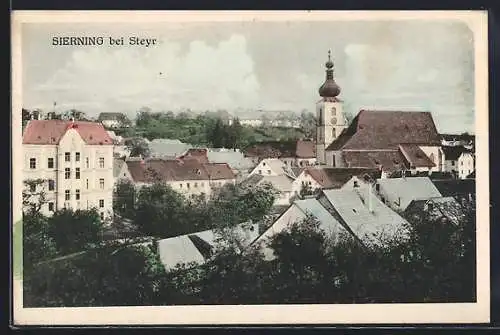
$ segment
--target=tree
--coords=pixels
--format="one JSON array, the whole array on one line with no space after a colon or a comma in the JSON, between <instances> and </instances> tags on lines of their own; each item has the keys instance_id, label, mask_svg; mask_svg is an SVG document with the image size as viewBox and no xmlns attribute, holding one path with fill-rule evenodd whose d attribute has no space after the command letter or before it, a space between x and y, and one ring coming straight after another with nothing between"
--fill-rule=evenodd
<instances>
[{"instance_id":1,"label":"tree","mask_svg":"<svg viewBox=\"0 0 500 335\"><path fill-rule=\"evenodd\" d=\"M38 178L40 179L28 179L23 181L24 187L22 195L23 210L33 213L39 213L43 205L47 202L46 193L44 187L46 180Z\"/></svg>"},{"instance_id":2,"label":"tree","mask_svg":"<svg viewBox=\"0 0 500 335\"><path fill-rule=\"evenodd\" d=\"M114 192L113 208L116 213L126 218L133 218L135 211L135 204L136 192L135 187L131 181L122 179L121 178L116 185Z\"/></svg>"},{"instance_id":3,"label":"tree","mask_svg":"<svg viewBox=\"0 0 500 335\"><path fill-rule=\"evenodd\" d=\"M101 244L102 240L103 225L100 219L99 214L96 209L88 210L77 210L75 211L64 209L54 213L52 217L48 219L48 234L54 241L58 251L62 254L65 254L93 248Z\"/></svg>"},{"instance_id":4,"label":"tree","mask_svg":"<svg viewBox=\"0 0 500 335\"><path fill-rule=\"evenodd\" d=\"M71 109L69 110L64 112L62 118L67 120L69 119L73 119L76 121L86 121L87 119L86 114L82 111L80 111L75 109Z\"/></svg>"},{"instance_id":5,"label":"tree","mask_svg":"<svg viewBox=\"0 0 500 335\"><path fill-rule=\"evenodd\" d=\"M54 241L48 234L48 222L47 217L36 211L29 211L23 215L23 267L25 273L31 270L34 265L39 262L45 260L55 257L57 253Z\"/></svg>"},{"instance_id":6,"label":"tree","mask_svg":"<svg viewBox=\"0 0 500 335\"><path fill-rule=\"evenodd\" d=\"M210 131L209 136L209 141L212 145L212 147L217 148L225 147L224 146L226 139L227 135L226 134L225 127L221 119L219 118L218 118Z\"/></svg>"},{"instance_id":7,"label":"tree","mask_svg":"<svg viewBox=\"0 0 500 335\"><path fill-rule=\"evenodd\" d=\"M147 158L150 156L151 152L148 143L142 138L134 138L127 141L126 145L127 147L130 151L130 156L133 157L140 157Z\"/></svg>"},{"instance_id":8,"label":"tree","mask_svg":"<svg viewBox=\"0 0 500 335\"><path fill-rule=\"evenodd\" d=\"M183 225L187 214L184 209L185 205L183 196L175 191L169 186L162 183L156 183L150 186L145 186L140 189L137 196L136 207L136 211L134 219L134 224L143 234L164 238L179 235L190 229Z\"/></svg>"},{"instance_id":9,"label":"tree","mask_svg":"<svg viewBox=\"0 0 500 335\"><path fill-rule=\"evenodd\" d=\"M235 148L241 145L242 133L243 129L238 118L235 118L232 123L228 128L226 132L228 136L228 138L226 147L231 148Z\"/></svg>"},{"instance_id":10,"label":"tree","mask_svg":"<svg viewBox=\"0 0 500 335\"><path fill-rule=\"evenodd\" d=\"M314 114L308 112L304 110L301 114L300 117L300 126L306 138L311 138L309 139L315 138L316 129L316 125L317 121L314 115Z\"/></svg>"}]
</instances>

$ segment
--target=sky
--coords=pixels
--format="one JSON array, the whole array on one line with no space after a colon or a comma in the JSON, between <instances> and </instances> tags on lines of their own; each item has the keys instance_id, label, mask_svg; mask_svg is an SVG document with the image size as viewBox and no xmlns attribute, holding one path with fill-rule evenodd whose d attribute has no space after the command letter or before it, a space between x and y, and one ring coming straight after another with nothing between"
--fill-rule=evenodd
<instances>
[{"instance_id":1,"label":"sky","mask_svg":"<svg viewBox=\"0 0 500 335\"><path fill-rule=\"evenodd\" d=\"M319 98L318 89L324 81L327 53L330 49L335 66L335 79L341 88L340 96L348 113L353 116L362 108L431 111L439 132L474 132L474 62L473 35L466 25L457 21L316 21L185 23L114 24L66 23L24 23L22 32L23 108L39 108L52 111L54 101L58 112L73 108L84 111L90 116L96 116L101 112L122 112L133 117L137 110L146 106L156 111L187 109L204 111L222 109L230 111L251 109L313 111ZM131 46L52 46L53 36L100 36L157 38L158 44L149 47Z\"/></svg>"}]
</instances>

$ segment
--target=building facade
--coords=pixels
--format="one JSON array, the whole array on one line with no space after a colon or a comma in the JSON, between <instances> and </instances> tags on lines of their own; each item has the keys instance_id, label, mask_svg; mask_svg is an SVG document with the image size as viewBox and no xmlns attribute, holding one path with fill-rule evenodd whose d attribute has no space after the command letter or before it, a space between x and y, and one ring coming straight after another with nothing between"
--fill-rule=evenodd
<instances>
[{"instance_id":1,"label":"building facade","mask_svg":"<svg viewBox=\"0 0 500 335\"><path fill-rule=\"evenodd\" d=\"M47 202L40 208L43 214L50 215L54 212L64 208L76 210L96 208L100 214L102 220L112 217L112 204L114 180L113 175L113 142L100 123L54 120L32 120L28 124L23 135L23 150L24 154L23 179L28 180L42 179L44 183L39 186L42 190L29 190L33 191L44 191Z\"/></svg>"}]
</instances>

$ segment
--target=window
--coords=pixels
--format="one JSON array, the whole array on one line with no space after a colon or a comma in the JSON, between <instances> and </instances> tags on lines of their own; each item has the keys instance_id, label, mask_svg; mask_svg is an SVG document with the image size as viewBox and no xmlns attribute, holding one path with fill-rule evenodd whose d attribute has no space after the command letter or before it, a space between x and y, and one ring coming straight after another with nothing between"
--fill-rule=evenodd
<instances>
[{"instance_id":1,"label":"window","mask_svg":"<svg viewBox=\"0 0 500 335\"><path fill-rule=\"evenodd\" d=\"M54 168L54 158L48 158L48 160L47 165L49 169L50 169Z\"/></svg>"},{"instance_id":2,"label":"window","mask_svg":"<svg viewBox=\"0 0 500 335\"><path fill-rule=\"evenodd\" d=\"M30 192L35 192L36 190L36 185L35 184L31 184L30 187Z\"/></svg>"},{"instance_id":3,"label":"window","mask_svg":"<svg viewBox=\"0 0 500 335\"><path fill-rule=\"evenodd\" d=\"M65 200L68 201L70 200L70 190L65 190Z\"/></svg>"},{"instance_id":4,"label":"window","mask_svg":"<svg viewBox=\"0 0 500 335\"><path fill-rule=\"evenodd\" d=\"M332 131L332 137L335 138L336 138L336 128L333 128Z\"/></svg>"},{"instance_id":5,"label":"window","mask_svg":"<svg viewBox=\"0 0 500 335\"><path fill-rule=\"evenodd\" d=\"M80 152L76 152L75 155L75 161L78 162L80 161Z\"/></svg>"},{"instance_id":6,"label":"window","mask_svg":"<svg viewBox=\"0 0 500 335\"><path fill-rule=\"evenodd\" d=\"M105 200L101 199L99 201L99 206L100 208L104 208L104 201Z\"/></svg>"},{"instance_id":7,"label":"window","mask_svg":"<svg viewBox=\"0 0 500 335\"><path fill-rule=\"evenodd\" d=\"M36 158L30 158L30 169L36 169Z\"/></svg>"},{"instance_id":8,"label":"window","mask_svg":"<svg viewBox=\"0 0 500 335\"><path fill-rule=\"evenodd\" d=\"M54 211L54 204L53 202L49 202L48 205L48 210L52 212Z\"/></svg>"},{"instance_id":9,"label":"window","mask_svg":"<svg viewBox=\"0 0 500 335\"><path fill-rule=\"evenodd\" d=\"M378 193L380 190L380 184L376 184L375 187L375 189Z\"/></svg>"},{"instance_id":10,"label":"window","mask_svg":"<svg viewBox=\"0 0 500 335\"><path fill-rule=\"evenodd\" d=\"M101 157L99 159L99 166L100 168L104 168L104 159L105 158Z\"/></svg>"},{"instance_id":11,"label":"window","mask_svg":"<svg viewBox=\"0 0 500 335\"><path fill-rule=\"evenodd\" d=\"M71 174L70 169L71 168L65 168L65 179L70 179Z\"/></svg>"},{"instance_id":12,"label":"window","mask_svg":"<svg viewBox=\"0 0 500 335\"><path fill-rule=\"evenodd\" d=\"M86 167L88 170L89 166L89 157L86 157Z\"/></svg>"},{"instance_id":13,"label":"window","mask_svg":"<svg viewBox=\"0 0 500 335\"><path fill-rule=\"evenodd\" d=\"M76 200L80 200L80 191L78 188L75 192L75 198Z\"/></svg>"},{"instance_id":14,"label":"window","mask_svg":"<svg viewBox=\"0 0 500 335\"><path fill-rule=\"evenodd\" d=\"M354 185L353 186L354 188L358 188L359 186L359 185L358 181L354 181Z\"/></svg>"},{"instance_id":15,"label":"window","mask_svg":"<svg viewBox=\"0 0 500 335\"><path fill-rule=\"evenodd\" d=\"M182 188L183 186L182 182L181 184L180 182L179 187Z\"/></svg>"},{"instance_id":16,"label":"window","mask_svg":"<svg viewBox=\"0 0 500 335\"><path fill-rule=\"evenodd\" d=\"M100 189L104 189L104 180L105 179L101 178L99 180Z\"/></svg>"},{"instance_id":17,"label":"window","mask_svg":"<svg viewBox=\"0 0 500 335\"><path fill-rule=\"evenodd\" d=\"M258 173L261 174L262 174L262 170L258 170Z\"/></svg>"},{"instance_id":18,"label":"window","mask_svg":"<svg viewBox=\"0 0 500 335\"><path fill-rule=\"evenodd\" d=\"M268 174L271 174L271 170L267 170Z\"/></svg>"},{"instance_id":19,"label":"window","mask_svg":"<svg viewBox=\"0 0 500 335\"><path fill-rule=\"evenodd\" d=\"M102 212L101 211L100 216L101 221L105 220L104 219L104 213Z\"/></svg>"},{"instance_id":20,"label":"window","mask_svg":"<svg viewBox=\"0 0 500 335\"><path fill-rule=\"evenodd\" d=\"M462 160L461 162L461 166L463 166L464 165Z\"/></svg>"},{"instance_id":21,"label":"window","mask_svg":"<svg viewBox=\"0 0 500 335\"><path fill-rule=\"evenodd\" d=\"M451 165L454 166L455 166L455 161L451 161Z\"/></svg>"},{"instance_id":22,"label":"window","mask_svg":"<svg viewBox=\"0 0 500 335\"><path fill-rule=\"evenodd\" d=\"M186 183L186 186L189 190L190 186L190 183Z\"/></svg>"},{"instance_id":23,"label":"window","mask_svg":"<svg viewBox=\"0 0 500 335\"><path fill-rule=\"evenodd\" d=\"M198 187L198 183L196 181L194 184L194 188L197 188Z\"/></svg>"},{"instance_id":24,"label":"window","mask_svg":"<svg viewBox=\"0 0 500 335\"><path fill-rule=\"evenodd\" d=\"M90 180L86 179L86 189L90 188L89 187L89 181Z\"/></svg>"},{"instance_id":25,"label":"window","mask_svg":"<svg viewBox=\"0 0 500 335\"><path fill-rule=\"evenodd\" d=\"M70 156L71 156L70 152L65 152L65 162L70 162Z\"/></svg>"},{"instance_id":26,"label":"window","mask_svg":"<svg viewBox=\"0 0 500 335\"><path fill-rule=\"evenodd\" d=\"M80 179L80 168L76 168L75 177L75 179Z\"/></svg>"},{"instance_id":27,"label":"window","mask_svg":"<svg viewBox=\"0 0 500 335\"><path fill-rule=\"evenodd\" d=\"M55 190L55 181L53 180L48 180L48 187L49 191L51 191Z\"/></svg>"}]
</instances>

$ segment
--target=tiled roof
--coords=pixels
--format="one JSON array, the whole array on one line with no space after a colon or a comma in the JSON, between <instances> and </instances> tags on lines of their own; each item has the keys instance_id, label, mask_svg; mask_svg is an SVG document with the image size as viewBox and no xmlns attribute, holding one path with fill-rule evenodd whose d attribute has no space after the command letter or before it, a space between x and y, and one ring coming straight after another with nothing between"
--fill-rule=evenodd
<instances>
[{"instance_id":1,"label":"tiled roof","mask_svg":"<svg viewBox=\"0 0 500 335\"><path fill-rule=\"evenodd\" d=\"M271 184L277 191L284 192L292 192L292 185L293 179L285 175L270 176L266 176L255 174L250 176L244 181L244 185L255 186L260 184L267 183Z\"/></svg>"},{"instance_id":2,"label":"tiled roof","mask_svg":"<svg viewBox=\"0 0 500 335\"><path fill-rule=\"evenodd\" d=\"M428 199L442 196L441 194L432 181L427 177L407 177L405 178L386 178L377 180L377 182L380 186L381 192L392 198L399 198L399 207L404 210L409 205L411 201Z\"/></svg>"},{"instance_id":3,"label":"tiled roof","mask_svg":"<svg viewBox=\"0 0 500 335\"><path fill-rule=\"evenodd\" d=\"M412 201L405 211L405 215L420 215L425 212L432 219L436 220L445 217L452 223L457 224L465 217L465 213L464 209L458 202L455 198L451 197L440 197L436 198L432 198L427 200L418 200Z\"/></svg>"},{"instance_id":4,"label":"tiled roof","mask_svg":"<svg viewBox=\"0 0 500 335\"><path fill-rule=\"evenodd\" d=\"M342 152L342 156L345 162L347 167L355 168L367 168L369 169L380 168L385 171L392 171L404 169L408 169L409 166L405 158L399 150L392 150L390 151L346 151Z\"/></svg>"},{"instance_id":5,"label":"tiled roof","mask_svg":"<svg viewBox=\"0 0 500 335\"><path fill-rule=\"evenodd\" d=\"M445 180L433 180L433 183L435 186L443 196L453 196L473 194L477 191L476 190L475 179L449 179Z\"/></svg>"},{"instance_id":6,"label":"tiled roof","mask_svg":"<svg viewBox=\"0 0 500 335\"><path fill-rule=\"evenodd\" d=\"M135 182L151 183L156 179L167 181L200 180L210 180L235 179L235 175L227 164L201 163L195 159L181 160L173 160L152 159L144 161L134 161L130 160L126 162L130 173Z\"/></svg>"},{"instance_id":7,"label":"tiled roof","mask_svg":"<svg viewBox=\"0 0 500 335\"><path fill-rule=\"evenodd\" d=\"M245 156L249 157L272 158L310 158L316 157L316 151L314 142L311 141L295 140L293 141L272 141L260 142L250 145L244 150Z\"/></svg>"},{"instance_id":8,"label":"tiled roof","mask_svg":"<svg viewBox=\"0 0 500 335\"><path fill-rule=\"evenodd\" d=\"M76 130L87 145L113 145L113 141L102 125L101 123L78 121L54 120L31 120L27 125L23 135L23 144L50 145L57 145L65 134L69 128Z\"/></svg>"},{"instance_id":9,"label":"tiled roof","mask_svg":"<svg viewBox=\"0 0 500 335\"><path fill-rule=\"evenodd\" d=\"M366 174L370 175L374 179L380 178L380 170L376 169L354 168L335 168L313 167L309 167L304 170L306 174L307 173L315 180L324 188L340 188L354 176L362 177Z\"/></svg>"},{"instance_id":10,"label":"tiled roof","mask_svg":"<svg viewBox=\"0 0 500 335\"><path fill-rule=\"evenodd\" d=\"M417 167L434 167L435 165L426 154L422 151L418 145L412 144L402 144L399 146L403 155L407 160L410 164L410 166Z\"/></svg>"},{"instance_id":11,"label":"tiled roof","mask_svg":"<svg viewBox=\"0 0 500 335\"><path fill-rule=\"evenodd\" d=\"M330 151L363 149L361 150L378 149L397 149L398 144L405 144L440 145L440 138L430 112L377 111L361 110L347 129L343 131L339 137L326 149Z\"/></svg>"},{"instance_id":12,"label":"tiled roof","mask_svg":"<svg viewBox=\"0 0 500 335\"><path fill-rule=\"evenodd\" d=\"M442 146L442 149L445 156L445 160L458 160L458 159L462 154L463 153L471 153L472 151L460 145L461 146Z\"/></svg>"},{"instance_id":13,"label":"tiled roof","mask_svg":"<svg viewBox=\"0 0 500 335\"><path fill-rule=\"evenodd\" d=\"M225 163L205 163L207 164L203 164L209 176L210 180L231 179L235 179L236 177L233 171L229 165Z\"/></svg>"},{"instance_id":14,"label":"tiled roof","mask_svg":"<svg viewBox=\"0 0 500 335\"><path fill-rule=\"evenodd\" d=\"M381 245L386 238L402 238L406 237L408 232L406 229L407 221L392 210L383 203L373 194L369 197L368 189L362 190L364 191L331 189L323 191L324 196L333 207L336 213L342 220L345 225L364 243L368 245L372 244ZM372 209L370 212L370 204Z\"/></svg>"}]
</instances>

